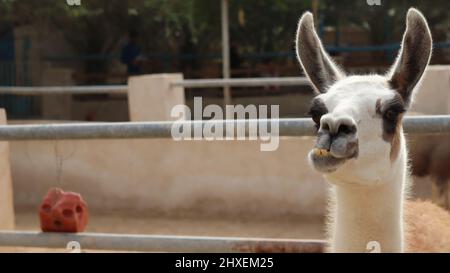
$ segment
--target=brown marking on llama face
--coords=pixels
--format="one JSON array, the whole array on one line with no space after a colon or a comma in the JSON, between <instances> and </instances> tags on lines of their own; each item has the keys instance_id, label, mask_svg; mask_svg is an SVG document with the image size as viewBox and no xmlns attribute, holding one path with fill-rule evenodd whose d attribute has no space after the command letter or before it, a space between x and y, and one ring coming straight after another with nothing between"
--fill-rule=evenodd
<instances>
[{"instance_id":1,"label":"brown marking on llama face","mask_svg":"<svg viewBox=\"0 0 450 273\"><path fill-rule=\"evenodd\" d=\"M405 110L406 112L404 101L400 94L396 94L393 99L382 103L380 98L376 101L376 112L381 118L383 122L383 140L391 144L390 158L393 162L397 157L399 153L401 144L400 141L402 129L402 121Z\"/></svg>"},{"instance_id":2,"label":"brown marking on llama face","mask_svg":"<svg viewBox=\"0 0 450 273\"><path fill-rule=\"evenodd\" d=\"M392 139L391 145L390 158L392 162L395 161L399 153L401 145L401 139L402 125L403 113L399 115L396 127L395 133Z\"/></svg>"}]
</instances>

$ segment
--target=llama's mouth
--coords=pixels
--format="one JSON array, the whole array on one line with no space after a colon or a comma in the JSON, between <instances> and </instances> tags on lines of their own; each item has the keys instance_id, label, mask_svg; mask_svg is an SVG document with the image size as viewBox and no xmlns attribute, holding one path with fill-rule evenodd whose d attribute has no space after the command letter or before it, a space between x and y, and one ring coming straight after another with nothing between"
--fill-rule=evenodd
<instances>
[{"instance_id":1,"label":"llama's mouth","mask_svg":"<svg viewBox=\"0 0 450 273\"><path fill-rule=\"evenodd\" d=\"M345 163L345 162L348 158L339 158L335 157L328 151L323 149L315 148L309 153L309 159L312 165L317 171L325 173L330 173L335 171L339 168L338 167Z\"/></svg>"}]
</instances>

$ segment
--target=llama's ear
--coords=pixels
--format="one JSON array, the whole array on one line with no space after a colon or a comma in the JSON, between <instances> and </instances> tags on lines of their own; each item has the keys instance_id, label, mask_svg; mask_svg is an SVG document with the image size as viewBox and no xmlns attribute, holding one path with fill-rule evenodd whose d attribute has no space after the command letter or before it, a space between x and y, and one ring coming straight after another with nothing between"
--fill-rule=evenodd
<instances>
[{"instance_id":1,"label":"llama's ear","mask_svg":"<svg viewBox=\"0 0 450 273\"><path fill-rule=\"evenodd\" d=\"M406 23L406 30L404 34L400 52L395 63L391 69L389 75L389 82L392 88L398 92L402 97L406 105L409 106L412 100L413 92L419 83L430 60L432 49L432 37L427 23L425 17L417 10L412 8L408 11Z\"/></svg>"},{"instance_id":2,"label":"llama's ear","mask_svg":"<svg viewBox=\"0 0 450 273\"><path fill-rule=\"evenodd\" d=\"M314 27L313 16L310 12L304 13L299 22L296 38L296 51L297 57L305 73L312 83L314 88L318 92L323 93L327 91L328 87L332 85L336 81L346 76L345 74L339 70L323 47Z\"/></svg>"}]
</instances>

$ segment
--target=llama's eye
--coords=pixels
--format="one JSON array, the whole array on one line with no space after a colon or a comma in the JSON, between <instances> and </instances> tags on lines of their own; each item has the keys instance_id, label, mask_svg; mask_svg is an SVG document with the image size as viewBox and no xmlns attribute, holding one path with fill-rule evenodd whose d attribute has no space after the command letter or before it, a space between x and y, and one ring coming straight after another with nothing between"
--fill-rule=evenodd
<instances>
[{"instance_id":1,"label":"llama's eye","mask_svg":"<svg viewBox=\"0 0 450 273\"><path fill-rule=\"evenodd\" d=\"M323 113L313 110L310 110L308 113L308 114L313 120L316 124L317 125L321 124L320 123L320 120L323 114Z\"/></svg>"},{"instance_id":2,"label":"llama's eye","mask_svg":"<svg viewBox=\"0 0 450 273\"><path fill-rule=\"evenodd\" d=\"M307 114L309 116L312 118L318 128L320 125L320 120L323 115L329 112L322 100L318 99L314 99L312 102L311 106Z\"/></svg>"},{"instance_id":3,"label":"llama's eye","mask_svg":"<svg viewBox=\"0 0 450 273\"><path fill-rule=\"evenodd\" d=\"M401 114L405 112L406 110L401 99L395 98L390 101L386 102L385 103L385 107L382 107L381 103L378 100L377 103L376 107L377 113L381 114L383 119L387 121L395 122ZM386 108L385 109L382 113L381 110L382 108Z\"/></svg>"},{"instance_id":4,"label":"llama's eye","mask_svg":"<svg viewBox=\"0 0 450 273\"><path fill-rule=\"evenodd\" d=\"M393 110L389 110L391 109L387 110L384 114L384 118L388 120L395 120L397 116L397 112Z\"/></svg>"}]
</instances>

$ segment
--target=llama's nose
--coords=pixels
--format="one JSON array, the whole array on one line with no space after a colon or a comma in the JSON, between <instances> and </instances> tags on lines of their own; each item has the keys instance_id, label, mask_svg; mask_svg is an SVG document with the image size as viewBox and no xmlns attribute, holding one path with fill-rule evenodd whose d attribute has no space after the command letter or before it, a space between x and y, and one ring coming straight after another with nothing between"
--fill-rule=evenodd
<instances>
[{"instance_id":1,"label":"llama's nose","mask_svg":"<svg viewBox=\"0 0 450 273\"><path fill-rule=\"evenodd\" d=\"M318 133L318 140L317 138L316 148L327 150L335 157L340 158L350 157L357 154L358 146L357 128L356 124L352 118L348 116L343 116L337 117L329 114L322 117L320 123L320 127Z\"/></svg>"},{"instance_id":2,"label":"llama's nose","mask_svg":"<svg viewBox=\"0 0 450 273\"><path fill-rule=\"evenodd\" d=\"M335 117L331 115L324 115L321 119L320 123L320 127L319 130L325 131L331 135L346 134L355 134L357 129L356 128L356 124L352 118L348 116L345 116Z\"/></svg>"}]
</instances>

